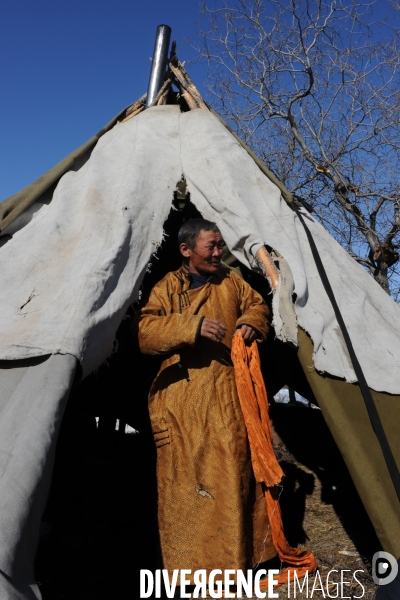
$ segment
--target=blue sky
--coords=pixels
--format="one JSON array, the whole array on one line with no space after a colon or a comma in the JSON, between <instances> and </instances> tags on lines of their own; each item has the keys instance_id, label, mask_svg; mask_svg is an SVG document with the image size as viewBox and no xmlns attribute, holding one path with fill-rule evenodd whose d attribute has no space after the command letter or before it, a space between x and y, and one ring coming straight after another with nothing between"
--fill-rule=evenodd
<instances>
[{"instance_id":1,"label":"blue sky","mask_svg":"<svg viewBox=\"0 0 400 600\"><path fill-rule=\"evenodd\" d=\"M121 0L3 0L0 23L0 131L0 201L29 184L95 133L124 107L135 100L146 91L157 25L165 23L172 27L172 39L177 39L180 60L189 59L194 55L185 38L195 34L195 23L199 17L199 0L153 0L145 2ZM188 69L201 90L206 76L205 67L194 65Z\"/></svg>"},{"instance_id":2,"label":"blue sky","mask_svg":"<svg viewBox=\"0 0 400 600\"><path fill-rule=\"evenodd\" d=\"M0 15L0 201L29 184L93 135L124 107L146 92L157 24L167 23L172 29L172 38L177 40L179 58L190 60L195 54L185 39L196 35L195 23L199 18L200 0L151 0L146 2L133 0L3 0ZM206 77L206 66L190 65L188 70L202 92ZM378 18L384 18L389 0L383 0L376 6Z\"/></svg>"}]
</instances>

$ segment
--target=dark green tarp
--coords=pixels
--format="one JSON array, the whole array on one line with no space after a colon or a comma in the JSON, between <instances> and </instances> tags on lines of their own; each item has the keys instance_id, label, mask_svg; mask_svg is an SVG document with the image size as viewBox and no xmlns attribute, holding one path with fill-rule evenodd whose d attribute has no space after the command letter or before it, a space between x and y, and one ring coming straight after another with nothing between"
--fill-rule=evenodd
<instances>
[{"instance_id":1,"label":"dark green tarp","mask_svg":"<svg viewBox=\"0 0 400 600\"><path fill-rule=\"evenodd\" d=\"M343 457L384 550L390 552L396 559L400 558L400 508L398 499L379 444L371 424L359 386L328 375L322 375L316 371L312 361L313 346L309 336L299 328L299 342L298 357L311 388L317 400L327 424ZM399 433L400 411L400 397L371 390L388 440L397 463L400 469L400 437Z\"/></svg>"}]
</instances>

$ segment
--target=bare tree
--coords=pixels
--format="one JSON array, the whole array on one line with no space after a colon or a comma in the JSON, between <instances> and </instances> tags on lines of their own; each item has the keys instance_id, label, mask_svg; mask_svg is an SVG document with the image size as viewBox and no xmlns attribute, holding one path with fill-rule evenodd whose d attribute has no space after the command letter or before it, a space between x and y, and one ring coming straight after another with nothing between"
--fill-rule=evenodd
<instances>
[{"instance_id":1,"label":"bare tree","mask_svg":"<svg viewBox=\"0 0 400 600\"><path fill-rule=\"evenodd\" d=\"M208 62L210 102L289 189L309 202L318 218L350 254L371 273L381 286L396 299L400 300L399 248L400 244L400 139L399 132L400 84L400 54L395 24L400 15L389 2L379 2L379 17L383 19L382 8L388 10L386 23L377 20L374 10L375 2L364 3L353 0L216 0L202 5L202 21L199 27L199 42L195 44L200 58Z\"/></svg>"}]
</instances>

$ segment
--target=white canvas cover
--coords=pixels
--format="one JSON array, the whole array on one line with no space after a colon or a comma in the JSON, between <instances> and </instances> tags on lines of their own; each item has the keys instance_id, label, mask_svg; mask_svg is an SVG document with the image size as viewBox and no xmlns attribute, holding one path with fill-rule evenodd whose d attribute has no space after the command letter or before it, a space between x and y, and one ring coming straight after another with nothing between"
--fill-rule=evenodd
<instances>
[{"instance_id":1,"label":"white canvas cover","mask_svg":"<svg viewBox=\"0 0 400 600\"><path fill-rule=\"evenodd\" d=\"M71 355L56 355L17 361L0 362L0 516L0 600L37 600L41 597L34 575L34 561L41 519L49 489L59 428L74 376L77 360Z\"/></svg>"},{"instance_id":2,"label":"white canvas cover","mask_svg":"<svg viewBox=\"0 0 400 600\"><path fill-rule=\"evenodd\" d=\"M173 189L183 173L187 181L192 201L205 217L216 222L233 254L246 265L254 265L254 255L266 243L281 254L287 266L284 284L274 297L274 323L277 338L295 340L292 309L287 303L292 279L297 321L311 336L315 349L315 365L317 369L354 382L355 376L330 303L323 288L301 223L280 195L278 188L261 172L252 159L214 115L202 109L182 113L175 106L161 106L149 109L125 123L119 124L101 138L89 160L79 171L67 173L60 181L50 205L41 209L28 225L0 250L3 265L0 277L0 358L13 359L49 353L69 353L81 360L84 375L97 367L110 352L115 331L129 303L135 299L149 259L162 240L162 227L171 207ZM311 216L303 212L320 253L359 359L371 389L393 393L400 393L400 309L372 279Z\"/></svg>"},{"instance_id":3,"label":"white canvas cover","mask_svg":"<svg viewBox=\"0 0 400 600\"><path fill-rule=\"evenodd\" d=\"M88 374L110 354L116 330L132 298L136 296L150 257L162 239L163 224L169 213L176 183L182 177L179 156L179 112L173 106L146 112L142 117L117 126L99 140L88 162L78 172L70 171L61 178L49 207L44 205L27 226L16 233L10 241L0 249L2 267L0 275L0 359L16 359L50 353L72 354L81 361L84 375Z\"/></svg>"},{"instance_id":4,"label":"white canvas cover","mask_svg":"<svg viewBox=\"0 0 400 600\"><path fill-rule=\"evenodd\" d=\"M316 369L355 383L356 379L347 351L344 340L318 273L304 229L299 220L280 195L280 191L260 170L243 148L214 116L199 110L182 116L185 126L181 128L183 166L192 196L192 200L205 217L217 222L232 252L241 260L253 256L260 240L278 251L288 263L294 280L295 308L298 324L308 332L313 340L315 352L314 359ZM303 210L303 214L317 246L358 357L370 388L396 394L400 392L400 308L312 216ZM278 339L292 338L283 325L291 319L280 311L279 294L274 299L274 323Z\"/></svg>"}]
</instances>

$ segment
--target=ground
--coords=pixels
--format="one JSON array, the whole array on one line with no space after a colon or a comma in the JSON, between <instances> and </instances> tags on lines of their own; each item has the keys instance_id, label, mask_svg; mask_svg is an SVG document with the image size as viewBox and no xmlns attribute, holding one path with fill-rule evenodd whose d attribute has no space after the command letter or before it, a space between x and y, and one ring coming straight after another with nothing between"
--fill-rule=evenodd
<instances>
[{"instance_id":1,"label":"ground","mask_svg":"<svg viewBox=\"0 0 400 600\"><path fill-rule=\"evenodd\" d=\"M323 486L320 479L309 469L291 458L290 464L303 473L304 477L311 476L313 480L313 491L306 495L305 503L304 518L302 525L307 541L298 546L311 549L317 558L321 579L324 585L325 594L327 593L326 580L327 574L335 568L338 572L331 574L329 592L332 596L340 598L361 596L366 600L370 600L374 598L376 588L370 575L371 559L370 552L363 552L369 556L361 555L351 534L344 528L341 516L337 514L334 507L331 503L322 501L323 493ZM307 598L324 598L322 591L316 591L310 596L315 578L311 575L308 588L309 593L299 593L298 588L295 596L301 600ZM282 586L279 590L279 599L295 597L292 583L289 596L288 586ZM335 583L340 582L341 570L351 571L343 573L343 580L350 583L343 585L343 596L340 589ZM365 590L352 578L352 574L357 570L362 570L356 575ZM365 515L364 516L368 530L370 526ZM362 527L362 519L358 520L358 526ZM320 587L317 580L316 588ZM369 535L374 538L372 531ZM349 493L349 501L351 497Z\"/></svg>"},{"instance_id":2,"label":"ground","mask_svg":"<svg viewBox=\"0 0 400 600\"><path fill-rule=\"evenodd\" d=\"M139 569L157 569L157 542L154 455L151 440L147 434L127 435L109 428L106 435L94 426L93 421L72 410L64 424L55 472L53 489L44 520L52 525L44 525L36 565L36 575L44 600L135 600L139 598ZM373 599L375 588L370 573L371 556L380 546L345 466L319 411L303 406L292 407L276 405L270 408L276 434L275 449L286 476L281 497L281 503L286 535L291 544L311 549L317 557L322 580L325 584L327 573L333 569L346 571L344 581L351 581L353 572L360 571L357 576L364 589L354 581L343 586L343 594L333 585L328 589L332 597ZM292 587L289 596L287 586L279 589L279 599L294 597ZM311 577L308 597L323 598L322 591L310 592L315 578ZM302 600L308 595L297 592L296 597Z\"/></svg>"}]
</instances>

